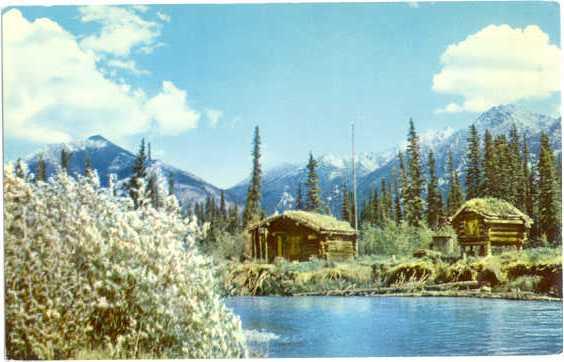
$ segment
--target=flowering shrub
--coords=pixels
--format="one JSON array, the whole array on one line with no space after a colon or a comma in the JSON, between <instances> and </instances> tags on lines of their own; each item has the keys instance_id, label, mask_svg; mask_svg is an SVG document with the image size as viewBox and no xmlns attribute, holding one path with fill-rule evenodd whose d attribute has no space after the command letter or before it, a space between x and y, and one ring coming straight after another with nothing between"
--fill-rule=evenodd
<instances>
[{"instance_id":1,"label":"flowering shrub","mask_svg":"<svg viewBox=\"0 0 564 362\"><path fill-rule=\"evenodd\" d=\"M30 183L14 174L13 166L5 169L4 185L6 316L7 355L13 359L62 359L76 357L80 351L104 351L112 358L200 358L243 357L247 355L245 341L240 322L222 303L217 292L210 259L200 255L194 246L194 238L199 232L196 221L181 218L176 198L167 197L163 208L156 210L147 203L135 211L129 198L115 198L111 190L100 188L96 174L74 179L62 172L47 182Z\"/></svg>"}]
</instances>

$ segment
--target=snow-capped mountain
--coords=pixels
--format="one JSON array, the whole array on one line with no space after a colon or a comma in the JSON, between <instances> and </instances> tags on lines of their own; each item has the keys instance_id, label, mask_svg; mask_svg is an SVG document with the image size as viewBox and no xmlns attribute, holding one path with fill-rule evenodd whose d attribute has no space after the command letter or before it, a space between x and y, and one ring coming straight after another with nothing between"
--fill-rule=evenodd
<instances>
[{"instance_id":1,"label":"snow-capped mountain","mask_svg":"<svg viewBox=\"0 0 564 362\"><path fill-rule=\"evenodd\" d=\"M40 155L46 160L47 177L55 173L60 162L60 154L63 147L72 153L69 168L69 173L84 173L85 159L90 158L92 167L97 170L102 186L108 186L109 174L115 174L122 185L130 177L135 156L133 153L113 143L98 134L81 141L47 146L42 150L29 156L24 159L29 168L30 172L35 172ZM215 197L219 201L221 190L195 175L167 164L157 159L148 161L148 169L161 174L165 178L172 173L174 180L175 194L183 206L203 201L209 196ZM226 193L226 201L231 204L234 200Z\"/></svg>"},{"instance_id":2,"label":"snow-capped mountain","mask_svg":"<svg viewBox=\"0 0 564 362\"><path fill-rule=\"evenodd\" d=\"M561 152L561 119L527 111L513 105L503 105L492 108L478 116L473 122L482 138L486 128L494 135L507 134L515 123L520 134L529 140L530 152L533 159L538 152L540 132L544 131L549 135L555 152ZM446 181L447 157L449 149L453 154L453 158L462 180L464 176L464 162L468 132L468 128L456 130L450 127L442 130L419 133L420 142L424 163L431 148L435 155L440 186L445 189L447 185ZM284 211L284 207L293 208L285 199L296 198L298 186L304 184L308 173L304 164L286 164L266 171L263 177L263 206L268 213ZM396 148L380 153L361 153L357 156L358 194L361 202L376 185L380 185L381 179L391 180L392 173L398 168L398 151L405 150L406 142L402 140ZM319 174L322 198L334 214L338 214L342 200L342 184L351 184L351 158L331 155L319 156L318 176ZM237 200L244 203L248 186L248 179L228 190ZM301 186L305 197L305 187Z\"/></svg>"},{"instance_id":3,"label":"snow-capped mountain","mask_svg":"<svg viewBox=\"0 0 564 362\"><path fill-rule=\"evenodd\" d=\"M305 189L304 185L307 176L306 161L302 165L287 163L273 168L265 172L262 183L263 205L267 213L278 212L294 208L299 185L302 185L305 198ZM340 203L342 188L344 184L351 185L351 169L352 163L350 157L341 157L332 154L328 154L317 157L318 165L317 169L320 180L323 201L328 205L333 213L337 213ZM380 154L372 153L362 153L358 155L356 164L358 177L364 176L388 163L397 153L394 149ZM227 191L240 203L244 203L248 188L249 178L236 185Z\"/></svg>"}]
</instances>

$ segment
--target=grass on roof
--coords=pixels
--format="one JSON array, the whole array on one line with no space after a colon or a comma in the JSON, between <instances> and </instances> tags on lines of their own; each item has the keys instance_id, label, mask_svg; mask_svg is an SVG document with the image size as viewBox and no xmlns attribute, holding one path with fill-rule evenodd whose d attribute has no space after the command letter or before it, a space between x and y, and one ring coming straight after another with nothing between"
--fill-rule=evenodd
<instances>
[{"instance_id":1,"label":"grass on roof","mask_svg":"<svg viewBox=\"0 0 564 362\"><path fill-rule=\"evenodd\" d=\"M518 217L528 222L532 222L530 218L510 203L501 199L493 198L474 198L464 203L455 215L464 209L475 212L482 215L502 218L507 217Z\"/></svg>"}]
</instances>

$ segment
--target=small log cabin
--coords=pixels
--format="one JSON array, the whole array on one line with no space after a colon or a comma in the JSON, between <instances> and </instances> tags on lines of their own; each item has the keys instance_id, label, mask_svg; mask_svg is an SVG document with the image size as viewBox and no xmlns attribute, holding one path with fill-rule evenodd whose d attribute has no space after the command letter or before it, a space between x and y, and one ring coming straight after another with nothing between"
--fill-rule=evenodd
<instances>
[{"instance_id":1,"label":"small log cabin","mask_svg":"<svg viewBox=\"0 0 564 362\"><path fill-rule=\"evenodd\" d=\"M281 214L271 216L252 226L248 230L251 237L251 248L250 253L253 258L265 260L271 262L277 257L282 257L288 260L306 261L313 256L330 260L344 260L356 255L356 245L357 233L348 222L340 221L331 216L303 211L287 211Z\"/></svg>"},{"instance_id":2,"label":"small log cabin","mask_svg":"<svg viewBox=\"0 0 564 362\"><path fill-rule=\"evenodd\" d=\"M528 216L506 201L493 198L474 198L463 204L451 218L451 223L456 232L458 241L462 254L482 256L490 255L493 248L503 248L512 247L521 250L523 245L527 240L527 234L533 222Z\"/></svg>"}]
</instances>

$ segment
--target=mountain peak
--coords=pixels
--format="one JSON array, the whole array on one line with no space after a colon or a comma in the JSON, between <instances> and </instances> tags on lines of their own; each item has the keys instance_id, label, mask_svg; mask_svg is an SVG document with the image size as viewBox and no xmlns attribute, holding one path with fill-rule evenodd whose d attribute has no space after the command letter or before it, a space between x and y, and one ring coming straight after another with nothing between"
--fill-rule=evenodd
<instances>
[{"instance_id":1,"label":"mountain peak","mask_svg":"<svg viewBox=\"0 0 564 362\"><path fill-rule=\"evenodd\" d=\"M93 135L87 138L87 140L94 141L100 141L109 142L108 140L101 135L99 134L95 134L97 135Z\"/></svg>"}]
</instances>

